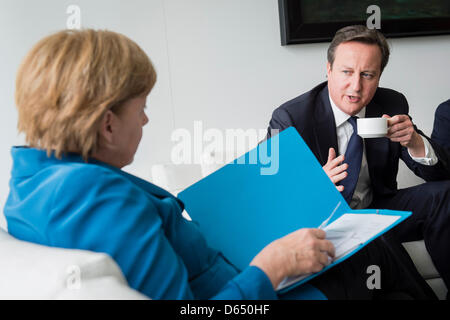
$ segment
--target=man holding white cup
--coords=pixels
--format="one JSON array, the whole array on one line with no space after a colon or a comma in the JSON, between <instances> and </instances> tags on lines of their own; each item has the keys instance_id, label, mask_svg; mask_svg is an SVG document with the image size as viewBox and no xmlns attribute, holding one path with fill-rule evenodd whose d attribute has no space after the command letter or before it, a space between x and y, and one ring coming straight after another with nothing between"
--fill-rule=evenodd
<instances>
[{"instance_id":1,"label":"man holding white cup","mask_svg":"<svg viewBox=\"0 0 450 320\"><path fill-rule=\"evenodd\" d=\"M327 75L328 81L320 84L306 93L283 104L273 112L268 131L268 138L272 129L283 130L291 126L296 128L321 164L325 171L352 208L379 208L412 211L414 215L394 229L395 235L400 242L423 239L437 268L449 288L450 286L450 251L447 246L450 242L450 181L441 181L445 175L445 170L438 156L440 147L428 138L414 126L408 114L409 108L406 98L400 93L393 90L379 87L379 81L382 73L389 60L389 47L383 35L376 30L370 30L363 26L349 26L338 31L328 49ZM415 187L398 190L396 181L399 159L403 160L408 167L417 175L430 182ZM386 118L387 131L373 132L365 124L357 129L357 122L363 124L362 118ZM363 130L360 136L356 130Z\"/></svg>"}]
</instances>

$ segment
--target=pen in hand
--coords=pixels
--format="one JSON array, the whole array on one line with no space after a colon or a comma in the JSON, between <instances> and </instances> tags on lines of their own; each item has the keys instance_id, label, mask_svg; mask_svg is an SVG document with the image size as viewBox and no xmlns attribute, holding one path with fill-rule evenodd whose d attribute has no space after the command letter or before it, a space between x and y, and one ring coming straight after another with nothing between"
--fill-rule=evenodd
<instances>
[{"instance_id":1,"label":"pen in hand","mask_svg":"<svg viewBox=\"0 0 450 320\"><path fill-rule=\"evenodd\" d=\"M319 229L323 230L328 224L331 219L341 204L341 202L340 201L332 212L330 216L321 223L318 228ZM333 258L329 256L328 257L328 266L333 260Z\"/></svg>"},{"instance_id":2,"label":"pen in hand","mask_svg":"<svg viewBox=\"0 0 450 320\"><path fill-rule=\"evenodd\" d=\"M323 230L328 224L330 220L333 216L339 207L341 203L340 201L332 212L330 216L319 225L318 229L322 229Z\"/></svg>"}]
</instances>

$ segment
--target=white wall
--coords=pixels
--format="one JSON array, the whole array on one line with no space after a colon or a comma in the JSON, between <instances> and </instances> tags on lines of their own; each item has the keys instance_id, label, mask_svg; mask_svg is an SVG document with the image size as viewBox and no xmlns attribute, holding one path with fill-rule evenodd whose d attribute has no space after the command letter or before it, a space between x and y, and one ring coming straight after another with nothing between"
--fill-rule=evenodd
<instances>
[{"instance_id":1,"label":"white wall","mask_svg":"<svg viewBox=\"0 0 450 320\"><path fill-rule=\"evenodd\" d=\"M33 44L45 35L66 27L66 9L71 3L81 7L82 27L104 28L123 33L137 42L150 56L158 71L158 81L148 100L150 122L144 130L144 137L134 163L125 169L149 180L151 164L170 161L170 152L174 144L169 137L175 128L192 129L194 120L202 120L205 129L210 128L266 128L274 107L308 90L325 79L326 43L298 45L284 47L280 45L278 6L276 0L98 0L94 1L78 0L69 1L55 0L0 0L0 38L2 42L0 53L0 96L2 103L2 115L0 119L0 202L2 209L6 199L11 162L9 152L12 145L23 143L23 138L16 134L17 115L14 105L14 78L20 61ZM431 134L434 110L439 103L449 98L450 36L391 39L392 56L381 80L381 86L397 89L407 96L415 123L427 134ZM401 185L408 185L416 180L405 176Z\"/></svg>"}]
</instances>

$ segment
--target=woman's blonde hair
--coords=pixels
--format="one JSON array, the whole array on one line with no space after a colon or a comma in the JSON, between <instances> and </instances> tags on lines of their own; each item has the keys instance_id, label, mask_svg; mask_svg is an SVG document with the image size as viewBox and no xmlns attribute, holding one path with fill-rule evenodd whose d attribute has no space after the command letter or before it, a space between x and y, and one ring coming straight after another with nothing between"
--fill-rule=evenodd
<instances>
[{"instance_id":1,"label":"woman's blonde hair","mask_svg":"<svg viewBox=\"0 0 450 320\"><path fill-rule=\"evenodd\" d=\"M98 146L97 132L100 121L107 110L117 110L127 99L149 94L156 81L156 73L150 59L137 44L125 36L111 31L85 29L87 30L65 30L49 36L38 42L27 55L19 68L16 83L15 100L19 115L18 130L25 133L27 143L33 147L46 149L49 156L53 150L58 158L65 152L72 151L81 153L85 161Z\"/></svg>"}]
</instances>

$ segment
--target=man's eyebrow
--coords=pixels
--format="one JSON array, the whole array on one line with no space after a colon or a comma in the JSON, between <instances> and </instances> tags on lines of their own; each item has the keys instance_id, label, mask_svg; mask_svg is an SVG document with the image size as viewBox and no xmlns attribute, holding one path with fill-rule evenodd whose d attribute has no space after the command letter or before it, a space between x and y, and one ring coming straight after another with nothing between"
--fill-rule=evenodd
<instances>
[{"instance_id":1,"label":"man's eyebrow","mask_svg":"<svg viewBox=\"0 0 450 320\"><path fill-rule=\"evenodd\" d=\"M361 73L377 73L377 71L372 69L365 69L367 70L362 70ZM348 66L342 66L342 69L348 69L353 70L353 68Z\"/></svg>"},{"instance_id":2,"label":"man's eyebrow","mask_svg":"<svg viewBox=\"0 0 450 320\"><path fill-rule=\"evenodd\" d=\"M368 69L369 70L363 70L359 73L366 73L377 74L377 71L376 70L372 70ZM343 66L342 64L341 69L350 70L354 70L353 67L348 66L344 65Z\"/></svg>"},{"instance_id":3,"label":"man's eyebrow","mask_svg":"<svg viewBox=\"0 0 450 320\"><path fill-rule=\"evenodd\" d=\"M363 73L371 73L375 74L378 72L375 70L364 70L360 72Z\"/></svg>"}]
</instances>

